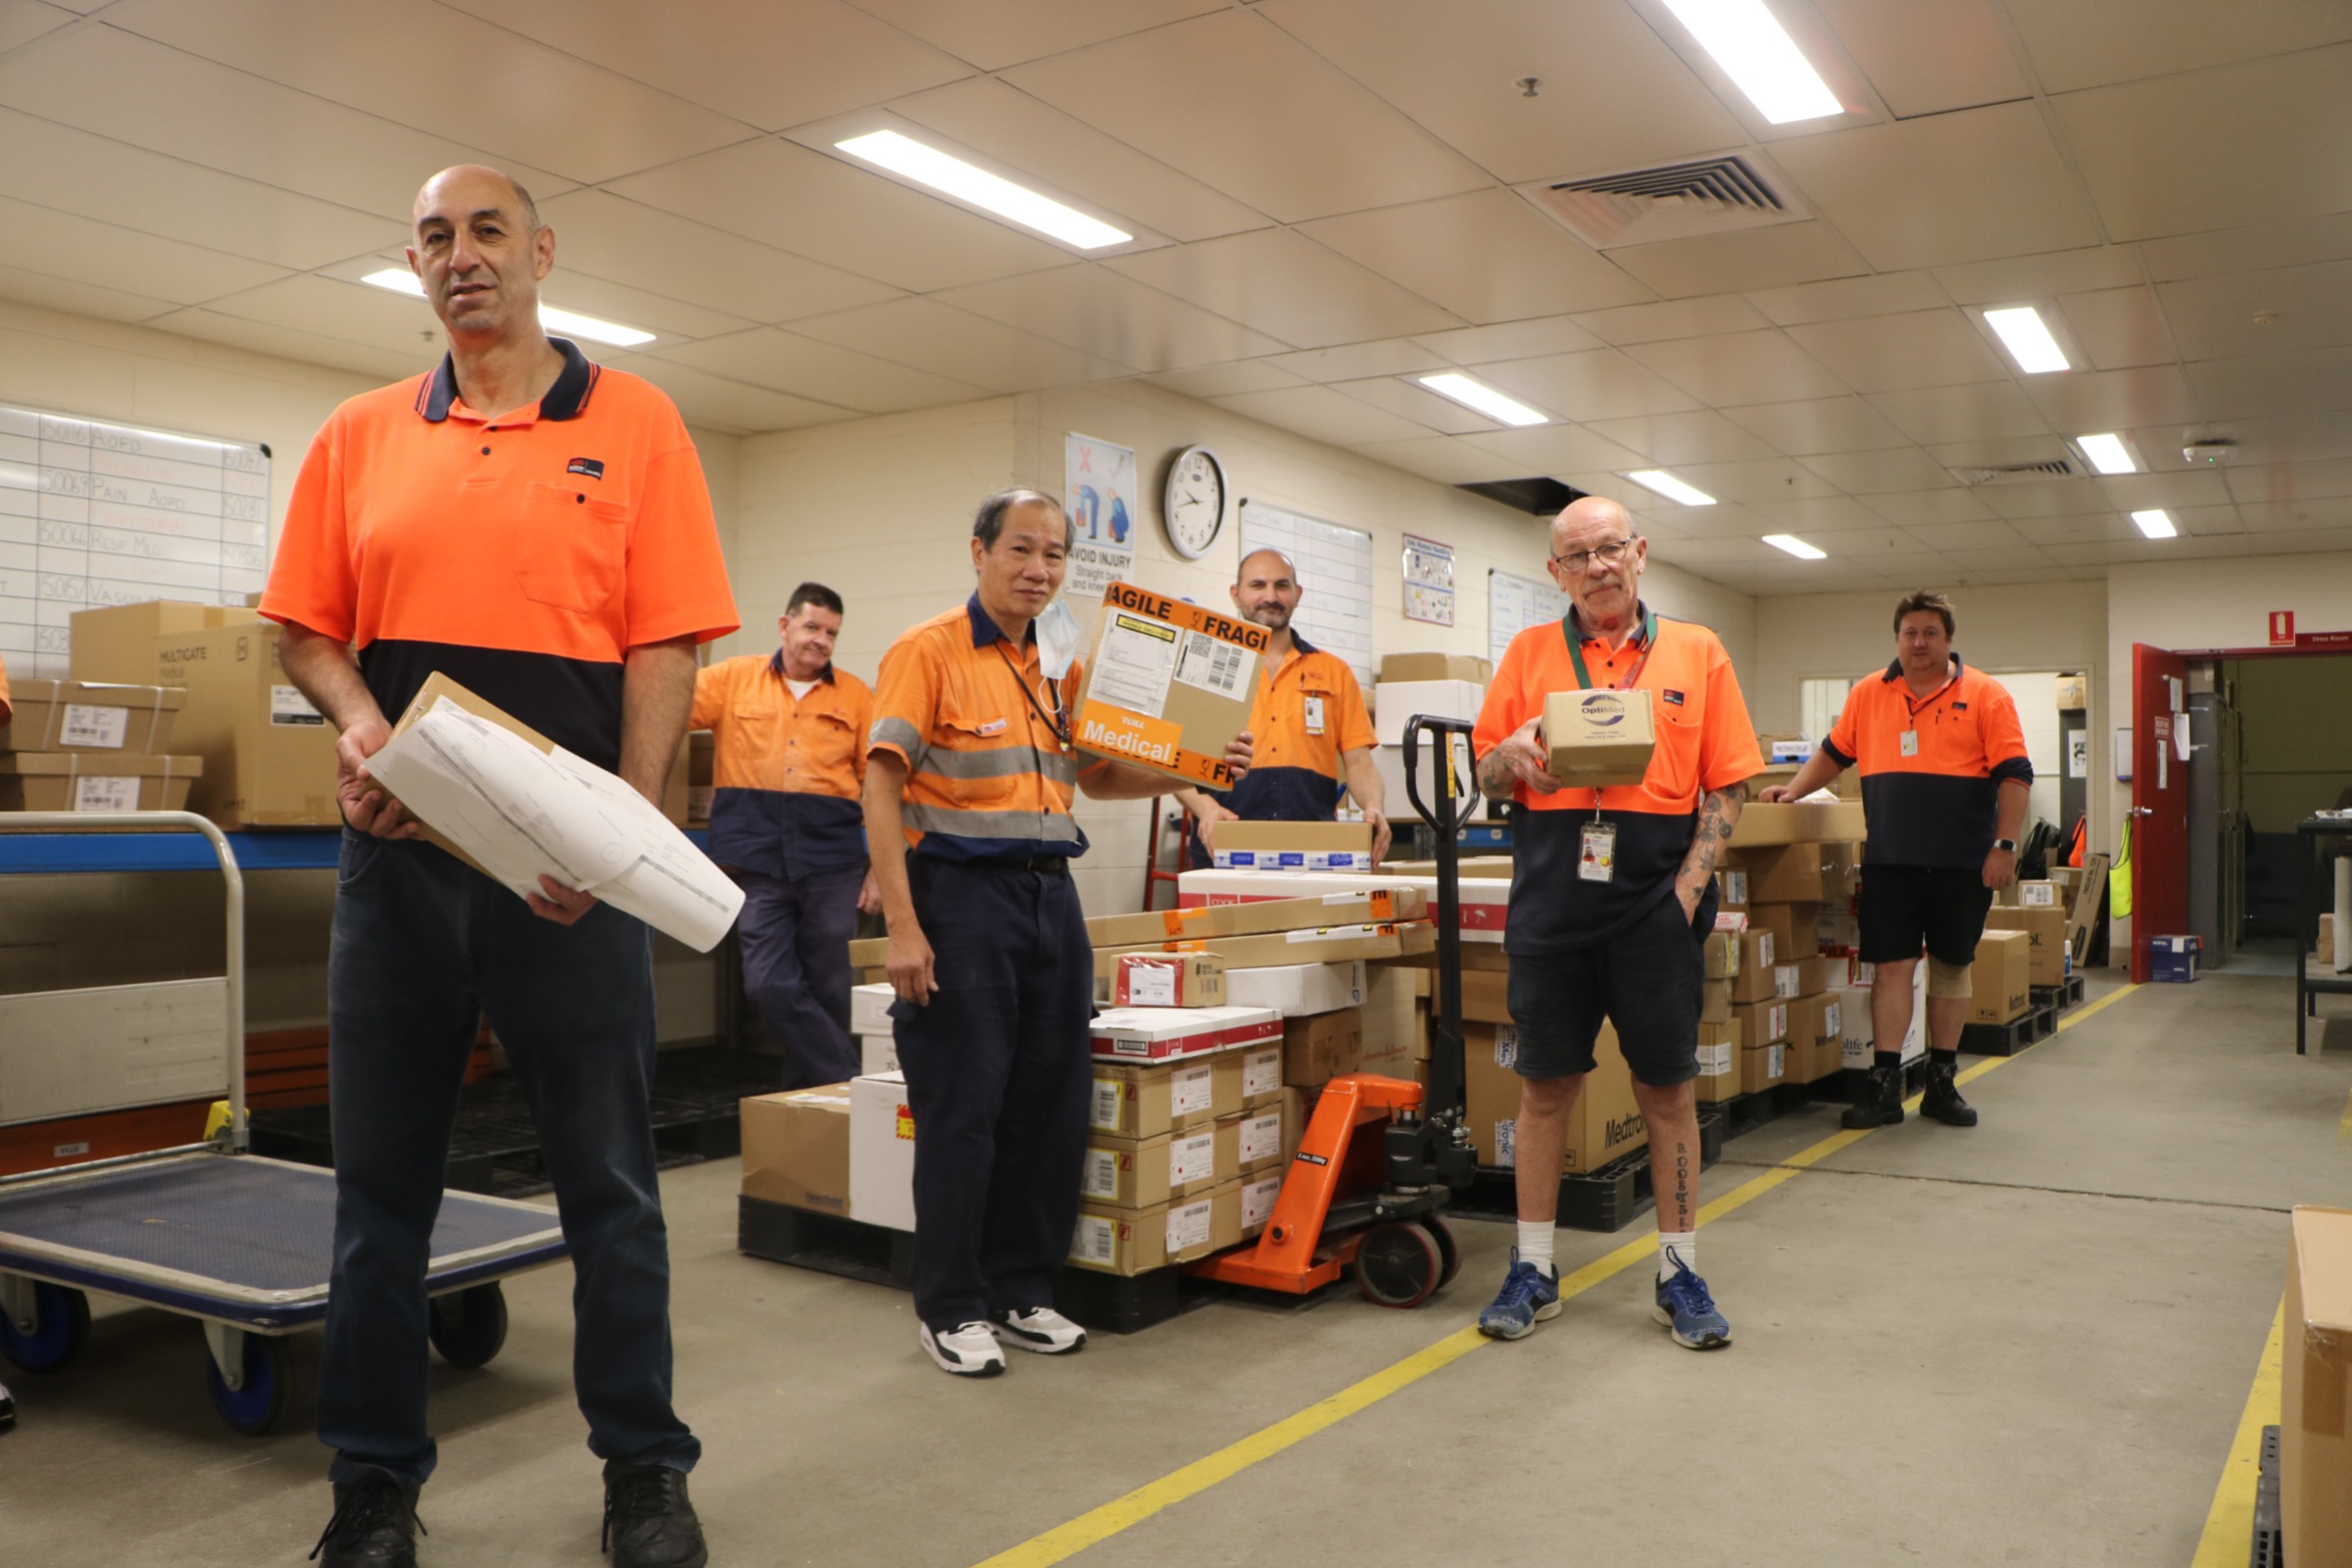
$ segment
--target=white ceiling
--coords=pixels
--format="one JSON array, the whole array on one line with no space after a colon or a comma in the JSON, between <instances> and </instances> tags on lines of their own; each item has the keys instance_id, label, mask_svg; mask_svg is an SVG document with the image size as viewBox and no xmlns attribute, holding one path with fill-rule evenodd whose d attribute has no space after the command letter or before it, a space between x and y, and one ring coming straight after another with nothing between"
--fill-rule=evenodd
<instances>
[{"instance_id":1,"label":"white ceiling","mask_svg":"<svg viewBox=\"0 0 2352 1568\"><path fill-rule=\"evenodd\" d=\"M1764 126L1655 0L720 0L659 8L625 0L0 0L0 295L392 378L438 355L424 306L355 281L399 253L416 186L450 162L490 161L529 183L560 239L552 301L658 332L650 349L602 355L664 385L696 422L737 433L780 429L1076 382L1138 377L1449 484L1545 475L1635 502L1660 558L1751 593L2097 577L2114 562L2352 548L2352 11L2342 0L1771 0L1863 111L1815 128ZM1519 187L1729 151L1746 155L1802 217L1777 225L1596 252L1550 220ZM876 175L829 151L853 122L914 129L1124 221L1140 242L1096 261ZM1967 488L1953 467L2067 459L2066 435L2125 429L2151 473ZM2058 376L2017 376L1971 308L2039 304L2083 368ZM1457 367L1534 403L1559 422L1510 431L1406 379ZM1652 503L1620 473L1664 465L1723 499L1714 509ZM2239 443L2227 471L2187 471L2181 441L2220 434ZM1775 530L1809 536L1831 559L1800 564L1756 542ZM2172 508L2183 537L2141 541L2128 511Z\"/></svg>"}]
</instances>

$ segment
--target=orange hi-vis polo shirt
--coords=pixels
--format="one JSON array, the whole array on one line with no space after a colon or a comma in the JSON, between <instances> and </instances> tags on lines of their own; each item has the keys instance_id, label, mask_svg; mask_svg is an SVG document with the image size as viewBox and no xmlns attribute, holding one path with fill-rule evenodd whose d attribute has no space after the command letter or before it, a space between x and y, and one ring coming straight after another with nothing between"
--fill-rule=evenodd
<instances>
[{"instance_id":1,"label":"orange hi-vis polo shirt","mask_svg":"<svg viewBox=\"0 0 2352 1568\"><path fill-rule=\"evenodd\" d=\"M11 700L5 662L0 660L0 726L6 726L10 721L13 710Z\"/></svg>"},{"instance_id":2,"label":"orange hi-vis polo shirt","mask_svg":"<svg viewBox=\"0 0 2352 1568\"><path fill-rule=\"evenodd\" d=\"M448 358L435 370L345 401L316 436L296 482L260 612L355 645L367 683L387 718L395 721L430 673L443 672L577 755L611 770L619 764L623 664L629 649L688 636L706 643L738 624L699 458L674 405L647 380L593 365L569 341L554 339L565 365L539 403L491 419L463 404Z\"/></svg>"},{"instance_id":3,"label":"orange hi-vis polo shirt","mask_svg":"<svg viewBox=\"0 0 2352 1568\"><path fill-rule=\"evenodd\" d=\"M916 855L960 861L1011 861L1083 855L1087 844L1070 811L1080 774L1109 765L1096 760L1081 767L1070 738L1070 708L1083 683L1082 661L1056 682L1044 677L1034 628L1021 647L1009 641L973 595L966 605L912 627L896 640L881 661L868 752L892 752L909 768L902 807L906 837Z\"/></svg>"},{"instance_id":4,"label":"orange hi-vis polo shirt","mask_svg":"<svg viewBox=\"0 0 2352 1568\"><path fill-rule=\"evenodd\" d=\"M779 652L723 661L699 670L689 728L712 730L714 747L710 854L719 863L769 876L792 877L861 863L866 856L860 801L873 694L863 681L827 663L806 695L795 699Z\"/></svg>"},{"instance_id":5,"label":"orange hi-vis polo shirt","mask_svg":"<svg viewBox=\"0 0 2352 1568\"><path fill-rule=\"evenodd\" d=\"M1643 629L1614 651L1603 638L1584 636L1572 609L1562 621L1529 627L1514 637L1492 680L1472 740L1480 760L1531 718L1540 718L1549 693L1582 689L1567 638L1577 636L1592 687L1630 687L1650 692L1656 747L1641 785L1563 789L1548 795L1518 785L1513 881L1504 941L1506 953L1534 955L1573 951L1603 940L1646 913L1671 888L1693 840L1701 795L1740 783L1762 771L1763 761L1729 655L1710 628L1655 616L1640 606ZM1583 828L1597 819L1616 824L1614 878L1606 882L1584 880L1579 873Z\"/></svg>"},{"instance_id":6,"label":"orange hi-vis polo shirt","mask_svg":"<svg viewBox=\"0 0 2352 1568\"><path fill-rule=\"evenodd\" d=\"M1254 763L1222 803L1243 818L1254 820L1332 820L1336 814L1344 752L1373 747L1376 739L1353 669L1336 656L1316 649L1294 633L1295 652L1279 668L1262 670L1249 725L1253 738Z\"/></svg>"},{"instance_id":7,"label":"orange hi-vis polo shirt","mask_svg":"<svg viewBox=\"0 0 2352 1568\"><path fill-rule=\"evenodd\" d=\"M2000 682L1965 664L1955 652L1948 681L1925 698L1915 697L1903 676L1900 660L1856 683L1822 750L1841 766L1859 766L1867 829L1863 863L1975 870L1983 866L1996 836L1997 797L2002 780L2031 784L2034 774L2013 699Z\"/></svg>"}]
</instances>

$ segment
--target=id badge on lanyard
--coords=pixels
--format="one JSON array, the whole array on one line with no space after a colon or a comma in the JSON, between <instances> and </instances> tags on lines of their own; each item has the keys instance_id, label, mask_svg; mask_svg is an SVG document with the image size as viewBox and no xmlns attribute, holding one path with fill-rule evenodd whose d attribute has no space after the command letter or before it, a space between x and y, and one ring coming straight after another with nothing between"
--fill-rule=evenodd
<instances>
[{"instance_id":1,"label":"id badge on lanyard","mask_svg":"<svg viewBox=\"0 0 2352 1568\"><path fill-rule=\"evenodd\" d=\"M1901 731L1898 738L1900 755L1905 758L1917 758L1920 754L1919 734L1916 728Z\"/></svg>"},{"instance_id":2,"label":"id badge on lanyard","mask_svg":"<svg viewBox=\"0 0 2352 1568\"><path fill-rule=\"evenodd\" d=\"M1304 731L1308 734L1319 736L1325 733L1325 698L1311 695L1302 698Z\"/></svg>"},{"instance_id":3,"label":"id badge on lanyard","mask_svg":"<svg viewBox=\"0 0 2352 1568\"><path fill-rule=\"evenodd\" d=\"M1613 883L1615 847L1617 824L1602 820L1595 820L1583 825L1578 872L1581 880L1599 883Z\"/></svg>"}]
</instances>

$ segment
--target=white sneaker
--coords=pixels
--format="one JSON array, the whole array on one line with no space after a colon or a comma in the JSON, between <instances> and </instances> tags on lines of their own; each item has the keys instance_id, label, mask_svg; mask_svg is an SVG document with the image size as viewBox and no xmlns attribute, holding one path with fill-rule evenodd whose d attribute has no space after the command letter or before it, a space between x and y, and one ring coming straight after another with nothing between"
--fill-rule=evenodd
<instances>
[{"instance_id":1,"label":"white sneaker","mask_svg":"<svg viewBox=\"0 0 2352 1568\"><path fill-rule=\"evenodd\" d=\"M1006 1346L1045 1354L1060 1354L1076 1351L1087 1344L1087 1335L1081 1327L1050 1307L1038 1307L1022 1311L1010 1311L994 1314L989 1325L998 1341Z\"/></svg>"},{"instance_id":2,"label":"white sneaker","mask_svg":"<svg viewBox=\"0 0 2352 1568\"><path fill-rule=\"evenodd\" d=\"M921 1346L944 1371L959 1376L983 1377L1001 1374L1006 1365L998 1340L987 1322L970 1321L944 1332L936 1332L927 1324L921 1325L919 1335Z\"/></svg>"}]
</instances>

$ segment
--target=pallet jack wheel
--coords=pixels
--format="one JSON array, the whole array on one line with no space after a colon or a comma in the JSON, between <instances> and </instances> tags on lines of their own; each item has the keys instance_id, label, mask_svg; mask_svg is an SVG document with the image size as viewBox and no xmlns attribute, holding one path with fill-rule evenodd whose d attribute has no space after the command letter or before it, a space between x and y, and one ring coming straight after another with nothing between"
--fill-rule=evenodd
<instances>
[{"instance_id":1,"label":"pallet jack wheel","mask_svg":"<svg viewBox=\"0 0 2352 1568\"><path fill-rule=\"evenodd\" d=\"M433 1347L453 1367L475 1368L486 1364L499 1353L507 1334L508 1316L501 1286L495 1281L432 1298L428 1305L428 1336Z\"/></svg>"},{"instance_id":2,"label":"pallet jack wheel","mask_svg":"<svg viewBox=\"0 0 2352 1568\"><path fill-rule=\"evenodd\" d=\"M1374 1226L1363 1237L1354 1264L1359 1292L1374 1304L1400 1309L1417 1306L1438 1289L1444 1266L1436 1238L1418 1223L1393 1222Z\"/></svg>"},{"instance_id":3,"label":"pallet jack wheel","mask_svg":"<svg viewBox=\"0 0 2352 1568\"><path fill-rule=\"evenodd\" d=\"M91 1318L86 1297L81 1291L45 1282L32 1283L34 1324L28 1333L0 1314L0 1354L27 1373L44 1374L63 1370L83 1351L89 1335Z\"/></svg>"},{"instance_id":4,"label":"pallet jack wheel","mask_svg":"<svg viewBox=\"0 0 2352 1568\"><path fill-rule=\"evenodd\" d=\"M290 1402L293 1375L290 1351L284 1336L246 1333L242 1337L242 1387L233 1390L227 1387L217 1365L208 1357L206 1364L208 1387L216 1411L232 1430L249 1437L265 1436L276 1427Z\"/></svg>"},{"instance_id":5,"label":"pallet jack wheel","mask_svg":"<svg viewBox=\"0 0 2352 1568\"><path fill-rule=\"evenodd\" d=\"M1442 1289L1450 1284L1457 1275L1461 1265L1461 1254L1457 1239L1448 1224L1437 1213L1421 1216L1418 1223L1430 1233L1438 1250L1442 1265L1437 1288Z\"/></svg>"}]
</instances>

